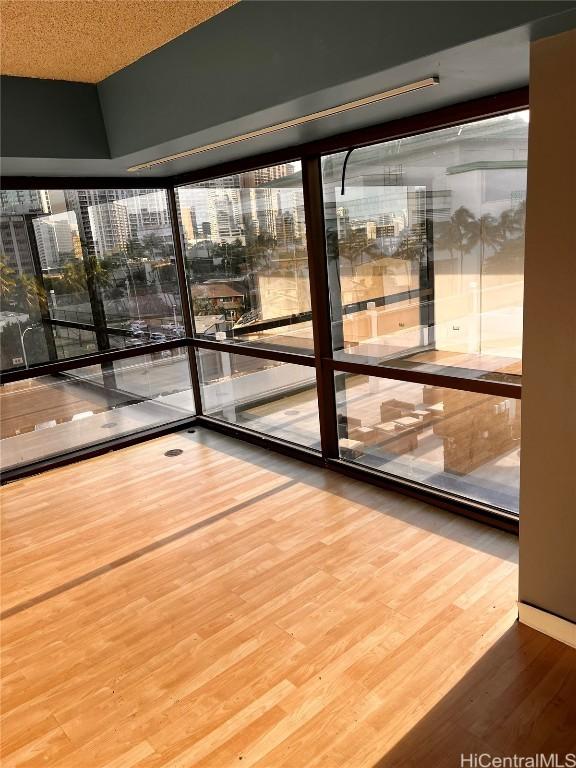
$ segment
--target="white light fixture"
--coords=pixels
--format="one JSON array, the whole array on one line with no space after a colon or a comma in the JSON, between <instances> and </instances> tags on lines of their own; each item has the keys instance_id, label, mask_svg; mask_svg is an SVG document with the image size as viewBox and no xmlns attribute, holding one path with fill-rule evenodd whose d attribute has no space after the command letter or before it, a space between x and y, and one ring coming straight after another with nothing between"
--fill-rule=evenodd
<instances>
[{"instance_id":1,"label":"white light fixture","mask_svg":"<svg viewBox=\"0 0 576 768\"><path fill-rule=\"evenodd\" d=\"M215 142L154 160L129 167L127 171L134 172L146 169L158 165L234 144L331 116L369 105L407 93L419 90L440 84L437 75L405 85L317 112L313 113L291 120Z\"/></svg>"}]
</instances>

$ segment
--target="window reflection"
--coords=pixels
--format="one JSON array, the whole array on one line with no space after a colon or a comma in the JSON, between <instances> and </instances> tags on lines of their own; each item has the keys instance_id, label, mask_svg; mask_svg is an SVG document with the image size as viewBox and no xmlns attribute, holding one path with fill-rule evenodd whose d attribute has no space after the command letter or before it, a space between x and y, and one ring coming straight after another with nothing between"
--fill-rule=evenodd
<instances>
[{"instance_id":1,"label":"window reflection","mask_svg":"<svg viewBox=\"0 0 576 768\"><path fill-rule=\"evenodd\" d=\"M177 188L181 230L197 334L213 340L231 340L270 347L277 347L303 353L313 354L310 296L303 195L300 162L293 162Z\"/></svg>"},{"instance_id":2,"label":"window reflection","mask_svg":"<svg viewBox=\"0 0 576 768\"><path fill-rule=\"evenodd\" d=\"M210 350L200 350L198 356L204 412L228 422L311 448L320 449L318 406L315 372L315 368Z\"/></svg>"},{"instance_id":3,"label":"window reflection","mask_svg":"<svg viewBox=\"0 0 576 768\"><path fill-rule=\"evenodd\" d=\"M339 449L342 457L378 470L512 511L518 512L520 437L520 401L437 386L430 386L350 374L336 374Z\"/></svg>"},{"instance_id":4,"label":"window reflection","mask_svg":"<svg viewBox=\"0 0 576 768\"><path fill-rule=\"evenodd\" d=\"M191 417L195 411L186 350L174 349L71 370L61 374L49 375L1 385L0 394L1 470L7 470L134 432Z\"/></svg>"},{"instance_id":5,"label":"window reflection","mask_svg":"<svg viewBox=\"0 0 576 768\"><path fill-rule=\"evenodd\" d=\"M528 112L522 112L354 150L348 161L344 194L340 194L344 152L326 157L323 164L326 230L331 288L335 357L377 364L409 355L411 361L484 370L504 370L517 375L521 370L523 269Z\"/></svg>"},{"instance_id":6,"label":"window reflection","mask_svg":"<svg viewBox=\"0 0 576 768\"><path fill-rule=\"evenodd\" d=\"M2 369L7 369L47 362L99 351L136 346L184 335L171 226L165 190L0 190L0 236Z\"/></svg>"}]
</instances>

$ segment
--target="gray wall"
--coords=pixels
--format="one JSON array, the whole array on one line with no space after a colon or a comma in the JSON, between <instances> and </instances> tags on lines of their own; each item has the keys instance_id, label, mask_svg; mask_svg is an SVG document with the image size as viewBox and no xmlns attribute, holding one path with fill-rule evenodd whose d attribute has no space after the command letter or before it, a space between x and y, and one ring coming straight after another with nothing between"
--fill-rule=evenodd
<instances>
[{"instance_id":1,"label":"gray wall","mask_svg":"<svg viewBox=\"0 0 576 768\"><path fill-rule=\"evenodd\" d=\"M380 73L416 59L516 27L532 24L541 18L576 8L573 2L534 1L464 2L373 2L341 0L335 2L282 0L244 1L186 33L98 84L112 155L125 155L197 132L376 73ZM382 89L399 84L382 78Z\"/></svg>"},{"instance_id":2,"label":"gray wall","mask_svg":"<svg viewBox=\"0 0 576 768\"><path fill-rule=\"evenodd\" d=\"M520 601L576 622L576 230L574 222L574 204L576 184L576 30L533 43L531 57L529 150L525 274L520 521Z\"/></svg>"},{"instance_id":3,"label":"gray wall","mask_svg":"<svg viewBox=\"0 0 576 768\"><path fill-rule=\"evenodd\" d=\"M105 158L109 156L109 149L96 86L91 84L17 77L2 76L0 80L1 112L1 157L30 157Z\"/></svg>"}]
</instances>

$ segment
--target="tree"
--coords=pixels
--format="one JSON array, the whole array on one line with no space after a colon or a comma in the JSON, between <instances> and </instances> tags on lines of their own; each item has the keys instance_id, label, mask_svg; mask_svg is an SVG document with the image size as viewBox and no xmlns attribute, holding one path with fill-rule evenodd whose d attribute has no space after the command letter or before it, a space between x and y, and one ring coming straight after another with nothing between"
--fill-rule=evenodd
<instances>
[{"instance_id":1,"label":"tree","mask_svg":"<svg viewBox=\"0 0 576 768\"><path fill-rule=\"evenodd\" d=\"M524 237L526 208L523 200L519 205L514 208L507 209L501 213L498 222L501 233L502 239L498 249L498 259L490 259L487 265L492 270L510 270L514 271L521 270L520 262L522 262L524 254Z\"/></svg>"},{"instance_id":2,"label":"tree","mask_svg":"<svg viewBox=\"0 0 576 768\"><path fill-rule=\"evenodd\" d=\"M38 317L47 312L47 295L39 277L23 274L19 276L16 285L16 295L19 306L27 309L30 316Z\"/></svg>"},{"instance_id":3,"label":"tree","mask_svg":"<svg viewBox=\"0 0 576 768\"><path fill-rule=\"evenodd\" d=\"M70 262L63 267L62 272L62 284L66 293L81 293L87 291L86 277L83 262Z\"/></svg>"},{"instance_id":4,"label":"tree","mask_svg":"<svg viewBox=\"0 0 576 768\"><path fill-rule=\"evenodd\" d=\"M4 259L0 259L0 295L3 299L8 296L9 296L16 286L16 281L14 277L15 271L5 263Z\"/></svg>"},{"instance_id":5,"label":"tree","mask_svg":"<svg viewBox=\"0 0 576 768\"><path fill-rule=\"evenodd\" d=\"M218 244L214 244L210 253L212 260L221 260L221 272L226 276L239 276L247 271L247 262L248 250L238 238L231 243L223 242ZM252 252L254 256L260 252L261 246L255 244Z\"/></svg>"},{"instance_id":6,"label":"tree","mask_svg":"<svg viewBox=\"0 0 576 768\"><path fill-rule=\"evenodd\" d=\"M154 258L158 255L163 256L164 245L163 240L155 233L150 233L143 238L142 245L143 250L149 257Z\"/></svg>"},{"instance_id":7,"label":"tree","mask_svg":"<svg viewBox=\"0 0 576 768\"><path fill-rule=\"evenodd\" d=\"M448 221L441 222L437 225L435 242L438 248L448 251L452 259L455 251L459 254L460 262L460 274L462 277L464 255L470 252L469 239L469 232L471 224L475 219L471 211L462 205L452 215Z\"/></svg>"},{"instance_id":8,"label":"tree","mask_svg":"<svg viewBox=\"0 0 576 768\"><path fill-rule=\"evenodd\" d=\"M499 219L499 225L503 239L512 239L517 235L520 229L516 209L507 209L501 213Z\"/></svg>"},{"instance_id":9,"label":"tree","mask_svg":"<svg viewBox=\"0 0 576 768\"><path fill-rule=\"evenodd\" d=\"M15 323L9 323L4 325L0 333L1 342L0 347L0 367L4 370L12 369L15 365L14 361L18 358L24 359L24 353L29 365L46 361L48 354L45 337L40 326L33 325L28 321L19 324ZM23 341L21 333L31 329L25 336Z\"/></svg>"},{"instance_id":10,"label":"tree","mask_svg":"<svg viewBox=\"0 0 576 768\"><path fill-rule=\"evenodd\" d=\"M140 285L146 285L146 279L145 272L143 268L143 261L146 255L144 247L140 241L136 238L127 239L125 246L127 258L126 263L129 279L132 284L132 289L137 304L137 299L136 282ZM138 266L137 271L133 271L130 262L135 262ZM140 316L139 309L137 314Z\"/></svg>"},{"instance_id":11,"label":"tree","mask_svg":"<svg viewBox=\"0 0 576 768\"><path fill-rule=\"evenodd\" d=\"M95 255L86 255L82 262L78 261L70 262L63 267L62 274L62 281L70 293L87 293L89 281L93 281L95 285L102 289L109 287L112 283L109 265L100 261Z\"/></svg>"},{"instance_id":12,"label":"tree","mask_svg":"<svg viewBox=\"0 0 576 768\"><path fill-rule=\"evenodd\" d=\"M465 224L465 229L467 236L467 246L470 251L478 245L480 245L480 273L482 273L482 268L487 247L495 250L500 246L503 240L501 224L491 213L483 214L479 219L473 218Z\"/></svg>"},{"instance_id":13,"label":"tree","mask_svg":"<svg viewBox=\"0 0 576 768\"><path fill-rule=\"evenodd\" d=\"M195 297L193 300L193 308L194 314L198 316L209 315L213 315L218 314L214 307L214 304L212 300L206 297Z\"/></svg>"},{"instance_id":14,"label":"tree","mask_svg":"<svg viewBox=\"0 0 576 768\"><path fill-rule=\"evenodd\" d=\"M422 232L422 228L416 225L403 235L393 256L405 260L420 262L425 253L426 242Z\"/></svg>"},{"instance_id":15,"label":"tree","mask_svg":"<svg viewBox=\"0 0 576 768\"><path fill-rule=\"evenodd\" d=\"M144 247L140 241L136 238L131 238L126 241L125 246L126 253L129 259L137 261L141 261L144 257L146 255Z\"/></svg>"}]
</instances>

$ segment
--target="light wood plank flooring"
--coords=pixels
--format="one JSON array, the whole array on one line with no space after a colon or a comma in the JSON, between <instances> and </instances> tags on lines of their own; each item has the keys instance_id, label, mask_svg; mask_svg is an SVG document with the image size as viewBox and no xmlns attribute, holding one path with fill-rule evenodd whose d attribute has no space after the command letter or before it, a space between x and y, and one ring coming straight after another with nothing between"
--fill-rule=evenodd
<instances>
[{"instance_id":1,"label":"light wood plank flooring","mask_svg":"<svg viewBox=\"0 0 576 768\"><path fill-rule=\"evenodd\" d=\"M513 537L410 500L201 429L173 435L11 484L3 489L2 765L62 768L174 768L242 766L308 768L415 766L460 766L460 752L501 754L567 751L576 745L576 652L516 623L517 540ZM174 447L184 451L172 459L163 454Z\"/></svg>"}]
</instances>

